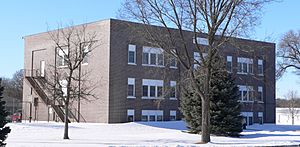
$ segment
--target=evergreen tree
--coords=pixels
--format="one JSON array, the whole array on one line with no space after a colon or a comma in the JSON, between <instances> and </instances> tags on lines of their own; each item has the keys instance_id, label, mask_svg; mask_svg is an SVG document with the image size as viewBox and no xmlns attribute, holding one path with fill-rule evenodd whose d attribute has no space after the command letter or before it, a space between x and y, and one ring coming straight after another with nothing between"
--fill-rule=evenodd
<instances>
[{"instance_id":1,"label":"evergreen tree","mask_svg":"<svg viewBox=\"0 0 300 147\"><path fill-rule=\"evenodd\" d=\"M240 113L241 106L239 101L239 90L230 74L229 75L226 71L224 72L215 73L214 77L211 84L212 85L211 102L211 129L212 133L216 135L227 136L231 136L238 137L240 132L242 132L242 117Z\"/></svg>"},{"instance_id":2,"label":"evergreen tree","mask_svg":"<svg viewBox=\"0 0 300 147\"><path fill-rule=\"evenodd\" d=\"M4 143L4 142L7 137L8 133L10 133L11 129L9 127L5 127L5 126L7 123L6 117L8 116L8 112L5 109L5 101L2 100L3 98L2 94L3 96L4 86L3 88L1 84L2 80L0 77L0 146L3 146L7 143Z\"/></svg>"},{"instance_id":3,"label":"evergreen tree","mask_svg":"<svg viewBox=\"0 0 300 147\"><path fill-rule=\"evenodd\" d=\"M187 125L187 127L191 133L197 133L201 132L201 98L192 91L194 90L184 90L183 92L183 96L180 103L181 105L180 109L183 114L184 118L183 118L185 121Z\"/></svg>"},{"instance_id":4,"label":"evergreen tree","mask_svg":"<svg viewBox=\"0 0 300 147\"><path fill-rule=\"evenodd\" d=\"M242 130L242 118L240 112L241 104L238 102L239 98L239 93L238 88L230 74L225 70L224 63L220 58L216 58L216 59L213 65L215 69L212 75L212 79L210 84L211 90L210 96L211 104L211 133L216 135L225 136L239 136L239 134ZM195 94L193 88L189 87L182 91L184 92L183 96L181 100L181 105L180 109L182 112L188 128L190 132L195 133L201 133L201 101L200 97ZM198 80L201 84L202 79L200 75Z\"/></svg>"}]
</instances>

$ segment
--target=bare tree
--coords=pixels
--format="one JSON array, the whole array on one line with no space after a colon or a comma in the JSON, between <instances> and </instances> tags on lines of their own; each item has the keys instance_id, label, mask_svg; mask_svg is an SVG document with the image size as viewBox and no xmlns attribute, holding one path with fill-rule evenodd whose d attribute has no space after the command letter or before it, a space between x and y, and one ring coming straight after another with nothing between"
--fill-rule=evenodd
<instances>
[{"instance_id":1,"label":"bare tree","mask_svg":"<svg viewBox=\"0 0 300 147\"><path fill-rule=\"evenodd\" d=\"M64 130L64 139L69 139L68 130L68 126L70 113L70 109L72 102L76 100L80 103L80 100L83 99L87 100L91 98L95 97L93 92L96 87L91 81L88 77L89 71L85 70L82 70L81 65L87 63L89 58L90 53L98 46L99 40L97 40L97 36L96 32L89 31L87 25L82 25L78 26L71 26L64 28L60 28L54 31L49 31L49 35L55 47L56 56L54 65L50 65L49 73L46 74L46 89L48 90L48 94L51 95L52 103L54 102L62 103L64 107L64 120L65 125ZM43 75L42 71L40 74ZM78 114L78 119L80 118Z\"/></svg>"},{"instance_id":2,"label":"bare tree","mask_svg":"<svg viewBox=\"0 0 300 147\"><path fill-rule=\"evenodd\" d=\"M210 102L209 98L211 77L212 73L212 61L218 54L221 47L234 36L240 36L247 33L248 30L257 24L260 15L260 11L265 3L272 0L219 0L215 1L209 0L125 0L123 9L121 10L122 18L132 19L146 24L144 31L148 40L153 44L160 47L167 53L174 56L183 68L187 71L186 75L188 75L185 81L190 84L202 101L202 129L201 141L204 143L210 142ZM199 52L199 59L194 59L192 55L188 52L190 47L187 42L193 36L195 44L193 47L195 51ZM151 31L152 28L148 25L157 25L163 27L164 29L160 34L155 31ZM196 39L199 37L206 38L207 45L203 46L200 40ZM203 76L204 82L201 84L196 80L198 76ZM186 30L192 32L192 36L187 35ZM203 75L198 75L198 70L202 70ZM200 68L194 68L194 65L198 65Z\"/></svg>"},{"instance_id":3,"label":"bare tree","mask_svg":"<svg viewBox=\"0 0 300 147\"><path fill-rule=\"evenodd\" d=\"M277 53L278 61L277 59L278 64L277 75L276 73L277 78L279 78L289 69L293 69L296 74L299 75L300 75L300 30L296 31L290 31L284 34L280 41L279 46Z\"/></svg>"},{"instance_id":4,"label":"bare tree","mask_svg":"<svg viewBox=\"0 0 300 147\"><path fill-rule=\"evenodd\" d=\"M292 119L292 125L294 125L294 121L295 117L299 112L298 108L296 106L296 102L298 98L299 100L298 94L297 96L297 91L288 91L288 92L286 96L287 100L288 98L288 110L290 115Z\"/></svg>"}]
</instances>

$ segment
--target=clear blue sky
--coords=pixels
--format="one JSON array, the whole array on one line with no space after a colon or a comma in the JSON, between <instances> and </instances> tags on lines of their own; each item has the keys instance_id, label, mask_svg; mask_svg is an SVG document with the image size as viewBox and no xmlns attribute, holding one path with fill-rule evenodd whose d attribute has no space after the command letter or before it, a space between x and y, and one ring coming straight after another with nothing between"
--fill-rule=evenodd
<instances>
[{"instance_id":1,"label":"clear blue sky","mask_svg":"<svg viewBox=\"0 0 300 147\"><path fill-rule=\"evenodd\" d=\"M55 28L58 23L67 24L71 22L78 24L110 18L115 18L117 11L121 6L122 0L111 0L107 1L99 0L28 0L2 0L0 7L0 16L1 20L0 27L0 51L0 77L12 77L12 74L16 71L23 68L23 43L22 36L46 31L48 26L51 28ZM264 10L261 23L255 30L251 37L253 39L271 41L277 43L284 32L293 29L295 30L300 29L300 1L292 0L285 0L285 1L268 5ZM276 89L277 93L277 97L283 97L286 92L290 89L299 90L300 82L298 77L292 74L288 74L278 81Z\"/></svg>"}]
</instances>

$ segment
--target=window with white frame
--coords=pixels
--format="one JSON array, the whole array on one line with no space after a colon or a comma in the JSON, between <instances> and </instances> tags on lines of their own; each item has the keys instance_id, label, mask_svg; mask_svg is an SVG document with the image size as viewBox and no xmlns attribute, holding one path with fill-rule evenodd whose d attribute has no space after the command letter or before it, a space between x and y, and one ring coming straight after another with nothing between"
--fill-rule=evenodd
<instances>
[{"instance_id":1,"label":"window with white frame","mask_svg":"<svg viewBox=\"0 0 300 147\"><path fill-rule=\"evenodd\" d=\"M228 72L232 72L232 56L227 56L226 68Z\"/></svg>"},{"instance_id":2,"label":"window with white frame","mask_svg":"<svg viewBox=\"0 0 300 147\"><path fill-rule=\"evenodd\" d=\"M176 110L170 110L170 121L175 121L176 119Z\"/></svg>"},{"instance_id":3,"label":"window with white frame","mask_svg":"<svg viewBox=\"0 0 300 147\"><path fill-rule=\"evenodd\" d=\"M69 53L67 48L57 48L58 53L57 54L58 56L57 61L57 65L60 66L67 66L67 61L66 63L67 57Z\"/></svg>"},{"instance_id":4,"label":"window with white frame","mask_svg":"<svg viewBox=\"0 0 300 147\"><path fill-rule=\"evenodd\" d=\"M258 91L257 100L259 101L263 101L263 87L262 86L258 86Z\"/></svg>"},{"instance_id":5,"label":"window with white frame","mask_svg":"<svg viewBox=\"0 0 300 147\"><path fill-rule=\"evenodd\" d=\"M258 62L258 66L257 71L259 75L263 75L263 60L260 60L259 58Z\"/></svg>"},{"instance_id":6,"label":"window with white frame","mask_svg":"<svg viewBox=\"0 0 300 147\"><path fill-rule=\"evenodd\" d=\"M197 43L200 45L208 45L209 43L208 44L208 39L207 38L197 37ZM193 38L193 42L195 45L196 41L195 38Z\"/></svg>"},{"instance_id":7,"label":"window with white frame","mask_svg":"<svg viewBox=\"0 0 300 147\"><path fill-rule=\"evenodd\" d=\"M164 59L163 50L160 48L147 47L143 47L142 61L142 65L151 66L164 66Z\"/></svg>"},{"instance_id":8,"label":"window with white frame","mask_svg":"<svg viewBox=\"0 0 300 147\"><path fill-rule=\"evenodd\" d=\"M163 97L163 80L155 80L147 79L143 79L142 82L142 98L145 99L162 99Z\"/></svg>"},{"instance_id":9,"label":"window with white frame","mask_svg":"<svg viewBox=\"0 0 300 147\"><path fill-rule=\"evenodd\" d=\"M136 45L129 44L128 47L128 64L135 65L136 65Z\"/></svg>"},{"instance_id":10,"label":"window with white frame","mask_svg":"<svg viewBox=\"0 0 300 147\"><path fill-rule=\"evenodd\" d=\"M176 81L170 81L170 100L176 100L177 99L176 96Z\"/></svg>"},{"instance_id":11,"label":"window with white frame","mask_svg":"<svg viewBox=\"0 0 300 147\"><path fill-rule=\"evenodd\" d=\"M258 112L258 120L259 124L263 124L263 112Z\"/></svg>"},{"instance_id":12,"label":"window with white frame","mask_svg":"<svg viewBox=\"0 0 300 147\"><path fill-rule=\"evenodd\" d=\"M254 91L253 86L238 85L240 94L240 101L244 102L248 102L246 101L250 102L254 101Z\"/></svg>"},{"instance_id":13,"label":"window with white frame","mask_svg":"<svg viewBox=\"0 0 300 147\"><path fill-rule=\"evenodd\" d=\"M84 46L82 50L82 58L83 56L82 64L88 64L88 59L89 55L87 54L89 54L89 50L88 46Z\"/></svg>"},{"instance_id":14,"label":"window with white frame","mask_svg":"<svg viewBox=\"0 0 300 147\"><path fill-rule=\"evenodd\" d=\"M253 59L247 58L238 57L238 69L237 73L240 74L246 74L248 73L253 74Z\"/></svg>"},{"instance_id":15,"label":"window with white frame","mask_svg":"<svg viewBox=\"0 0 300 147\"><path fill-rule=\"evenodd\" d=\"M59 81L62 93L63 96L67 96L67 84L68 84L67 80L61 80Z\"/></svg>"},{"instance_id":16,"label":"window with white frame","mask_svg":"<svg viewBox=\"0 0 300 147\"><path fill-rule=\"evenodd\" d=\"M176 50L171 50L171 55L168 56L170 56L169 59L170 64L170 68L177 68L177 63L176 54Z\"/></svg>"},{"instance_id":17,"label":"window with white frame","mask_svg":"<svg viewBox=\"0 0 300 147\"><path fill-rule=\"evenodd\" d=\"M248 125L252 125L253 123L253 112L241 112L242 115L244 119L246 124Z\"/></svg>"},{"instance_id":18,"label":"window with white frame","mask_svg":"<svg viewBox=\"0 0 300 147\"><path fill-rule=\"evenodd\" d=\"M127 121L130 122L136 121L135 120L135 116L134 118L135 114L133 113L135 113L134 109L128 109L127 112Z\"/></svg>"},{"instance_id":19,"label":"window with white frame","mask_svg":"<svg viewBox=\"0 0 300 147\"><path fill-rule=\"evenodd\" d=\"M199 65L201 63L201 59L200 54L199 52L194 52L194 69L196 69ZM207 55L207 53L202 53L203 58L205 58Z\"/></svg>"},{"instance_id":20,"label":"window with white frame","mask_svg":"<svg viewBox=\"0 0 300 147\"><path fill-rule=\"evenodd\" d=\"M135 98L135 78L128 78L128 82L127 93L127 98Z\"/></svg>"},{"instance_id":21,"label":"window with white frame","mask_svg":"<svg viewBox=\"0 0 300 147\"><path fill-rule=\"evenodd\" d=\"M141 120L144 121L163 121L163 110L142 110L142 115Z\"/></svg>"}]
</instances>

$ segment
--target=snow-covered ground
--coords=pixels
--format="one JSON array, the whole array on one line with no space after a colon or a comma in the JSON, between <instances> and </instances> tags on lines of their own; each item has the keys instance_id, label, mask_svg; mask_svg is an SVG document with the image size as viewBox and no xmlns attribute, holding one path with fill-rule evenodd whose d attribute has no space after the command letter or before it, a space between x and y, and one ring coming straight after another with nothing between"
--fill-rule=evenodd
<instances>
[{"instance_id":1,"label":"snow-covered ground","mask_svg":"<svg viewBox=\"0 0 300 147\"><path fill-rule=\"evenodd\" d=\"M240 138L220 137L212 136L211 138L212 142L204 145L194 144L200 141L200 135L186 133L182 131L187 129L182 121L177 121L175 122L148 122L138 123L140 122L117 124L107 124L85 123L71 123L69 134L70 140L63 140L63 124L61 123L50 122L26 123L12 123L8 124L12 130L7 140L7 147L91 147L114 146L174 146L178 147L189 146L257 146L292 145L300 145L300 126L278 125L271 124L255 125L250 126L247 130L242 133L244 135Z\"/></svg>"}]
</instances>

